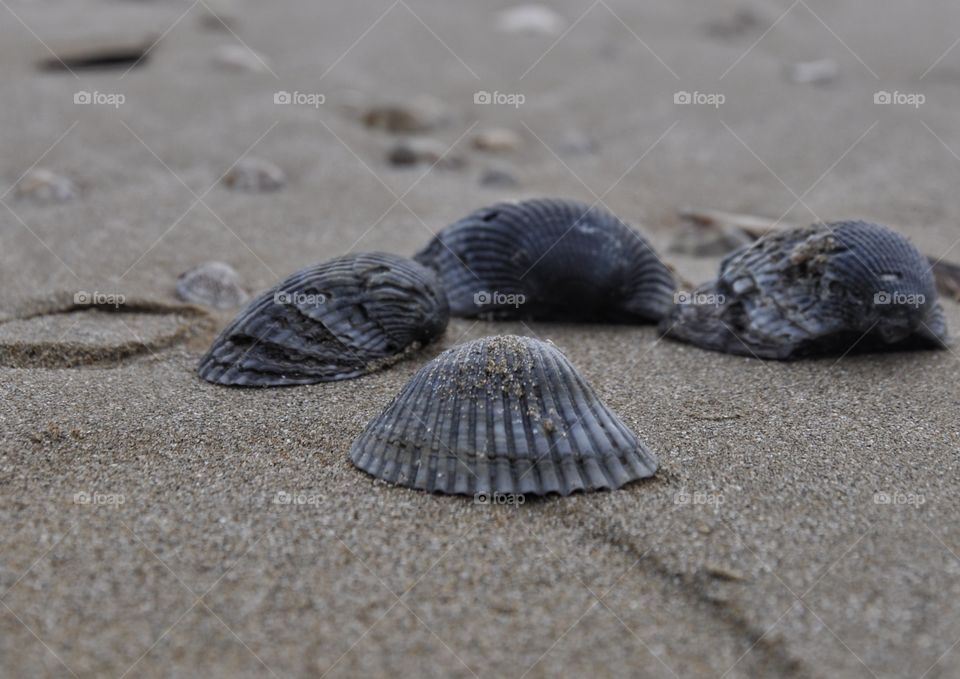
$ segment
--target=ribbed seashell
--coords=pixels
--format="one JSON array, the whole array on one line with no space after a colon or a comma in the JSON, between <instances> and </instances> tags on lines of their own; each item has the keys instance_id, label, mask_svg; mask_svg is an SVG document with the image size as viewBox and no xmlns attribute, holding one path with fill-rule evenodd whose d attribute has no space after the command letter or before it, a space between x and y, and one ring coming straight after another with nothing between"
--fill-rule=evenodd
<instances>
[{"instance_id":1,"label":"ribbed seashell","mask_svg":"<svg viewBox=\"0 0 960 679\"><path fill-rule=\"evenodd\" d=\"M306 384L354 378L378 370L442 335L449 317L446 297L432 272L413 261L389 253L351 254L300 270L247 305L215 341L199 364L198 375L207 381L224 385L251 386L276 386Z\"/></svg>"},{"instance_id":2,"label":"ribbed seashell","mask_svg":"<svg viewBox=\"0 0 960 679\"><path fill-rule=\"evenodd\" d=\"M641 235L606 210L570 200L540 199L514 203L502 203L480 209L442 230L415 259L436 271L447 289L452 315L468 317L637 323L660 321L671 309L674 288L673 277L649 244Z\"/></svg>"},{"instance_id":3,"label":"ribbed seashell","mask_svg":"<svg viewBox=\"0 0 960 679\"><path fill-rule=\"evenodd\" d=\"M896 348L944 347L947 342L947 328L929 263L906 238L884 226L858 221L814 225L775 233L729 255L721 265L719 279L690 293L678 293L673 313L661 326L666 335L717 351L775 359Z\"/></svg>"},{"instance_id":4,"label":"ribbed seashell","mask_svg":"<svg viewBox=\"0 0 960 679\"><path fill-rule=\"evenodd\" d=\"M658 467L655 455L600 400L563 354L551 344L525 337L499 336L479 339L447 350L417 372L379 417L372 420L351 448L350 455L354 465L378 478L409 488L452 494L568 494L580 490L616 489L631 481L652 476Z\"/></svg>"}]
</instances>

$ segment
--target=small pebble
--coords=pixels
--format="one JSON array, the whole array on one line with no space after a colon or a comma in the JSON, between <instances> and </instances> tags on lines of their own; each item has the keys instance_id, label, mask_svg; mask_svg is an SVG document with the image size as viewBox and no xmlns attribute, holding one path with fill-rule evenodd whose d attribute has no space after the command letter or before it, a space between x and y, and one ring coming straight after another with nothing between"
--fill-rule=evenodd
<instances>
[{"instance_id":1,"label":"small pebble","mask_svg":"<svg viewBox=\"0 0 960 679\"><path fill-rule=\"evenodd\" d=\"M497 30L507 33L522 33L530 35L559 35L566 27L566 22L563 17L546 5L537 4L519 5L499 12L497 16Z\"/></svg>"},{"instance_id":2,"label":"small pebble","mask_svg":"<svg viewBox=\"0 0 960 679\"><path fill-rule=\"evenodd\" d=\"M368 109L363 115L362 120L367 127L374 129L380 129L393 133L408 133L425 132L441 126L449 119L442 101L426 95L416 97L405 103L395 103L376 105Z\"/></svg>"},{"instance_id":3,"label":"small pebble","mask_svg":"<svg viewBox=\"0 0 960 679\"><path fill-rule=\"evenodd\" d=\"M247 301L248 295L242 287L239 274L229 265L219 261L211 261L202 264L183 273L177 279L176 290L178 297L187 302L211 307L222 310L236 308Z\"/></svg>"},{"instance_id":4,"label":"small pebble","mask_svg":"<svg viewBox=\"0 0 960 679\"><path fill-rule=\"evenodd\" d=\"M284 171L272 162L256 157L246 157L239 161L224 177L224 184L232 190L255 193L276 191L284 187L287 181Z\"/></svg>"},{"instance_id":5,"label":"small pebble","mask_svg":"<svg viewBox=\"0 0 960 679\"><path fill-rule=\"evenodd\" d=\"M498 167L491 167L484 170L480 178L480 185L490 188L514 188L518 187L520 183L513 173L507 169Z\"/></svg>"},{"instance_id":6,"label":"small pebble","mask_svg":"<svg viewBox=\"0 0 960 679\"><path fill-rule=\"evenodd\" d=\"M788 76L792 82L799 84L825 84L835 80L839 73L839 68L837 62L832 59L827 58L818 60L805 62L796 63L789 67L788 72Z\"/></svg>"},{"instance_id":7,"label":"small pebble","mask_svg":"<svg viewBox=\"0 0 960 679\"><path fill-rule=\"evenodd\" d=\"M240 72L263 73L270 72L269 64L265 58L242 45L224 45L219 48L214 55L214 63L223 69Z\"/></svg>"},{"instance_id":8,"label":"small pebble","mask_svg":"<svg viewBox=\"0 0 960 679\"><path fill-rule=\"evenodd\" d=\"M18 184L16 192L18 198L24 198L29 199L38 204L62 203L74 199L79 193L79 188L71 179L42 168L36 168L28 173Z\"/></svg>"},{"instance_id":9,"label":"small pebble","mask_svg":"<svg viewBox=\"0 0 960 679\"><path fill-rule=\"evenodd\" d=\"M388 161L392 164L398 166L406 166L424 164L431 165L435 163L440 167L447 169L455 169L463 166L465 162L462 158L452 155L452 152L447 153L447 146L438 140L431 138L410 138L399 141L388 153Z\"/></svg>"},{"instance_id":10,"label":"small pebble","mask_svg":"<svg viewBox=\"0 0 960 679\"><path fill-rule=\"evenodd\" d=\"M500 153L514 150L520 146L522 142L521 136L512 130L505 128L495 128L483 131L473 137L473 145L475 149L486 151Z\"/></svg>"},{"instance_id":11,"label":"small pebble","mask_svg":"<svg viewBox=\"0 0 960 679\"><path fill-rule=\"evenodd\" d=\"M593 138L580 131L572 130L564 134L557 146L557 152L561 155L573 156L593 154L599 152L599 143Z\"/></svg>"},{"instance_id":12,"label":"small pebble","mask_svg":"<svg viewBox=\"0 0 960 679\"><path fill-rule=\"evenodd\" d=\"M762 24L760 17L750 8L741 8L728 18L720 19L708 23L705 27L705 31L709 36L722 39L733 39L758 29Z\"/></svg>"}]
</instances>

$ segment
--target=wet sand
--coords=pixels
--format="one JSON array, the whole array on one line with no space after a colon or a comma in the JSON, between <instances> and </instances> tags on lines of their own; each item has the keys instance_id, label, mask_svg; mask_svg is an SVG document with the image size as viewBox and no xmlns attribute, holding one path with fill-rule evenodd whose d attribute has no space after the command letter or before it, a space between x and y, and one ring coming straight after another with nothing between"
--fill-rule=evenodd
<instances>
[{"instance_id":1,"label":"wet sand","mask_svg":"<svg viewBox=\"0 0 960 679\"><path fill-rule=\"evenodd\" d=\"M199 381L193 366L231 312L196 312L173 295L177 274L208 259L229 262L255 292L298 268L348 251L383 250L411 255L452 220L495 200L554 195L602 203L643 231L686 280L706 281L720 260L667 253L681 208L692 205L803 222L859 217L887 223L910 236L922 251L958 260L957 129L960 47L937 61L955 41L960 10L949 3L807 3L725 2L643 8L624 1L593 5L566 1L551 5L574 28L561 37L498 34L495 7L441 3L236 3L236 35L201 27L202 6L178 2L9 2L0 22L0 194L36 163L75 179L82 193L63 205L36 205L10 191L0 216L0 676L351 676L950 677L960 672L960 587L958 357L954 351L849 356L784 364L711 353L658 338L655 328L452 321L442 341L382 373L341 383L273 390L225 390ZM661 457L658 477L612 492L494 507L387 486L354 469L346 456L350 443L424 361L460 341L495 333L534 335L557 343L601 396ZM466 161L461 168L393 168L385 158L399 137L358 123L357 109L423 94L442 100L450 121L428 133ZM130 71L40 72L34 64L53 46L105 34L129 38L162 33L175 23L145 64ZM273 161L288 174L288 186L275 193L242 194L219 185L219 178L245 153ZM213 63L218 49L240 39L266 58L273 73L230 72ZM838 62L837 80L823 86L795 85L784 75L788 64L822 58ZM504 126L522 135L520 148L497 156L470 148L473 133ZM69 308L77 292L119 294L132 302L114 313ZM492 166L507 168L521 183L514 189L480 186L480 174ZM873 104L877 91L925 94L921 107ZM674 104L677 91L724 94L721 107ZM126 96L120 107L73 104L78 90ZM274 104L277 91L324 94L320 107ZM477 91L524 94L522 106L473 104ZM743 6L756 13L756 25L726 25ZM950 327L960 330L960 304L944 301ZM568 149L574 135L594 140L593 149Z\"/></svg>"}]
</instances>

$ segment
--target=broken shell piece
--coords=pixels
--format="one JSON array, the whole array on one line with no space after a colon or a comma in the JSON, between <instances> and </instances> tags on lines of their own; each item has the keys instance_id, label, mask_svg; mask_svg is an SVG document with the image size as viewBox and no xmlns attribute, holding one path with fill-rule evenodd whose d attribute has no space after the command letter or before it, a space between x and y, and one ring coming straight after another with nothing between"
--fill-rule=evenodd
<instances>
[{"instance_id":1,"label":"broken shell piece","mask_svg":"<svg viewBox=\"0 0 960 679\"><path fill-rule=\"evenodd\" d=\"M557 494L618 488L631 481L652 476L658 467L657 458L617 416L605 406L565 356L554 345L527 337L501 336L480 339L449 349L418 371L380 416L372 420L350 449L350 458L357 467L378 478L406 487L449 494Z\"/></svg>"},{"instance_id":2,"label":"broken shell piece","mask_svg":"<svg viewBox=\"0 0 960 679\"><path fill-rule=\"evenodd\" d=\"M242 288L239 274L226 263L215 261L209 261L180 274L177 280L176 289L179 298L187 302L207 306L222 310L234 308L246 302L248 298L246 291Z\"/></svg>"},{"instance_id":3,"label":"broken shell piece","mask_svg":"<svg viewBox=\"0 0 960 679\"><path fill-rule=\"evenodd\" d=\"M73 199L80 193L77 185L69 178L55 173L47 169L37 168L27 173L17 185L16 194L18 198L28 199L38 204L49 204L65 202Z\"/></svg>"},{"instance_id":4,"label":"broken shell piece","mask_svg":"<svg viewBox=\"0 0 960 679\"><path fill-rule=\"evenodd\" d=\"M255 157L245 157L236 163L225 175L223 181L226 186L233 190L252 193L277 191L286 185L286 175L282 169L270 161Z\"/></svg>"},{"instance_id":5,"label":"broken shell piece","mask_svg":"<svg viewBox=\"0 0 960 679\"><path fill-rule=\"evenodd\" d=\"M362 115L362 121L369 128L382 130L393 133L412 133L425 132L440 127L449 120L443 102L431 96L422 95L414 98L407 102L382 104L371 107Z\"/></svg>"},{"instance_id":6,"label":"broken shell piece","mask_svg":"<svg viewBox=\"0 0 960 679\"><path fill-rule=\"evenodd\" d=\"M839 73L839 65L832 59L827 58L813 61L796 63L789 67L788 72L788 76L791 81L798 84L813 84L815 85L826 84L835 80Z\"/></svg>"},{"instance_id":7,"label":"broken shell piece","mask_svg":"<svg viewBox=\"0 0 960 679\"><path fill-rule=\"evenodd\" d=\"M519 134L507 128L495 128L483 131L475 135L472 142L475 149L497 153L513 151L521 145L522 139Z\"/></svg>"},{"instance_id":8,"label":"broken shell piece","mask_svg":"<svg viewBox=\"0 0 960 679\"><path fill-rule=\"evenodd\" d=\"M158 38L153 34L134 40L118 40L114 38L95 38L90 40L88 44L78 44L53 49L54 55L39 62L40 68L46 70L94 70L120 68L128 68L145 65L150 55L156 48Z\"/></svg>"},{"instance_id":9,"label":"broken shell piece","mask_svg":"<svg viewBox=\"0 0 960 679\"><path fill-rule=\"evenodd\" d=\"M466 163L462 157L451 155L450 149L438 140L430 138L410 138L398 142L389 152L387 158L390 163L397 166L405 166L425 164L430 165L435 164L444 169L456 169L461 167Z\"/></svg>"},{"instance_id":10,"label":"broken shell piece","mask_svg":"<svg viewBox=\"0 0 960 679\"><path fill-rule=\"evenodd\" d=\"M774 223L772 219L768 221L747 215L740 215L715 211L687 209L679 212L681 223L680 229L668 248L669 251L698 257L707 257L724 255L752 242L757 237L752 234L759 230L764 231Z\"/></svg>"},{"instance_id":11,"label":"broken shell piece","mask_svg":"<svg viewBox=\"0 0 960 679\"><path fill-rule=\"evenodd\" d=\"M265 57L242 45L231 45L221 46L214 54L214 63L221 68L238 72L265 73L272 72L269 63Z\"/></svg>"},{"instance_id":12,"label":"broken shell piece","mask_svg":"<svg viewBox=\"0 0 960 679\"><path fill-rule=\"evenodd\" d=\"M566 22L563 17L546 5L536 4L526 4L503 10L497 14L497 30L507 33L522 33L530 35L558 35L566 28Z\"/></svg>"},{"instance_id":13,"label":"broken shell piece","mask_svg":"<svg viewBox=\"0 0 960 679\"><path fill-rule=\"evenodd\" d=\"M298 271L248 304L214 342L199 364L198 373L203 380L221 385L266 387L317 383L354 378L382 369L443 334L448 321L447 298L432 272L409 259L385 253L345 255Z\"/></svg>"}]
</instances>

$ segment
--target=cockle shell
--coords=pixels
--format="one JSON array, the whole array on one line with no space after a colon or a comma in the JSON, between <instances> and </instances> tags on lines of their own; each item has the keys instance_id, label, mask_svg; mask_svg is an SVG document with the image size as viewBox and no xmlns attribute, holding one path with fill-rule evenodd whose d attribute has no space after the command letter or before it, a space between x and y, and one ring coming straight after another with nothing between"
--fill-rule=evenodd
<instances>
[{"instance_id":1,"label":"cockle shell","mask_svg":"<svg viewBox=\"0 0 960 679\"><path fill-rule=\"evenodd\" d=\"M719 279L690 293L678 293L673 313L661 326L666 335L713 350L772 359L790 359L802 356L895 348L944 347L947 342L947 330L929 263L906 238L884 226L858 221L815 225L773 233L729 255L721 265Z\"/></svg>"},{"instance_id":2,"label":"cockle shell","mask_svg":"<svg viewBox=\"0 0 960 679\"><path fill-rule=\"evenodd\" d=\"M251 386L278 386L315 383L353 378L378 370L443 334L449 314L445 295L433 273L411 260L387 253L345 255L299 271L251 302L219 336L199 364L198 373L206 381L224 385Z\"/></svg>"},{"instance_id":3,"label":"cockle shell","mask_svg":"<svg viewBox=\"0 0 960 679\"><path fill-rule=\"evenodd\" d=\"M674 288L673 277L646 240L609 211L570 200L540 199L516 203L502 203L478 210L441 231L415 259L437 272L449 293L451 312L456 316L509 319L522 318L544 320L640 323L660 321L671 309Z\"/></svg>"},{"instance_id":4,"label":"cockle shell","mask_svg":"<svg viewBox=\"0 0 960 679\"><path fill-rule=\"evenodd\" d=\"M452 494L567 494L579 490L616 489L631 481L654 475L658 464L655 456L599 398L555 345L517 335L481 338L449 349L418 371L380 416L372 420L351 448L350 455L354 465L378 478L410 488Z\"/></svg>"}]
</instances>

